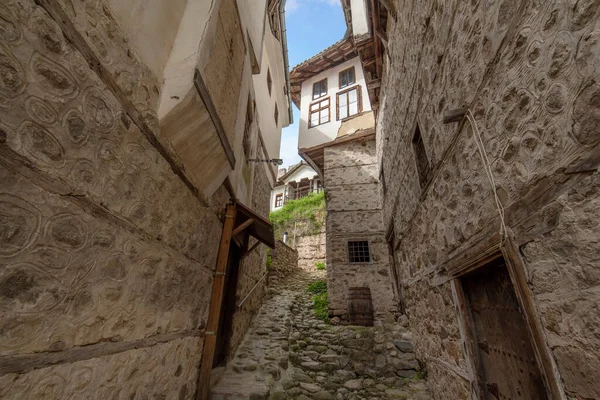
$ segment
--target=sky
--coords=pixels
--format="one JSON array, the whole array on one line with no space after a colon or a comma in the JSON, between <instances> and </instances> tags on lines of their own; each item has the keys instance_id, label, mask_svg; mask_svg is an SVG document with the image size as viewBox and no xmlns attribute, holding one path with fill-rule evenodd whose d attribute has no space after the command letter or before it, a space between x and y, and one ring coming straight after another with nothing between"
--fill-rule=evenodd
<instances>
[{"instance_id":1,"label":"sky","mask_svg":"<svg viewBox=\"0 0 600 400\"><path fill-rule=\"evenodd\" d=\"M346 27L340 0L286 0L286 21L289 63L291 68L311 57L343 38ZM292 104L294 115L294 123L283 129L280 156L283 160L283 167L288 167L300 161L297 150L299 122L300 117L298 109Z\"/></svg>"}]
</instances>

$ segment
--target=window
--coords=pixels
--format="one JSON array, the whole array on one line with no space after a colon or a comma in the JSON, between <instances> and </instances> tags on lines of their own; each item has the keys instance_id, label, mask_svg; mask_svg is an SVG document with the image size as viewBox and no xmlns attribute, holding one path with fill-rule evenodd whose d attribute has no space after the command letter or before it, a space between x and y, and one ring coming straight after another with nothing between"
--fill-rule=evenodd
<instances>
[{"instance_id":1,"label":"window","mask_svg":"<svg viewBox=\"0 0 600 400\"><path fill-rule=\"evenodd\" d=\"M279 113L277 104L275 104L274 117L275 123L277 127L278 125Z\"/></svg>"},{"instance_id":2,"label":"window","mask_svg":"<svg viewBox=\"0 0 600 400\"><path fill-rule=\"evenodd\" d=\"M413 149L415 153L415 157L419 180L422 190L424 190L428 183L430 178L430 174L431 170L426 152L422 138L419 126L417 125L414 136L412 141Z\"/></svg>"},{"instance_id":3,"label":"window","mask_svg":"<svg viewBox=\"0 0 600 400\"><path fill-rule=\"evenodd\" d=\"M369 241L348 241L348 259L349 263L366 263L370 262L370 256Z\"/></svg>"},{"instance_id":4,"label":"window","mask_svg":"<svg viewBox=\"0 0 600 400\"><path fill-rule=\"evenodd\" d=\"M316 83L313 86L313 100L324 96L327 95L327 80L326 78Z\"/></svg>"},{"instance_id":5,"label":"window","mask_svg":"<svg viewBox=\"0 0 600 400\"><path fill-rule=\"evenodd\" d=\"M269 95L271 95L272 89L272 80L269 68L267 71L267 84Z\"/></svg>"},{"instance_id":6,"label":"window","mask_svg":"<svg viewBox=\"0 0 600 400\"><path fill-rule=\"evenodd\" d=\"M283 204L283 194L277 194L275 198L275 207L281 207Z\"/></svg>"},{"instance_id":7,"label":"window","mask_svg":"<svg viewBox=\"0 0 600 400\"><path fill-rule=\"evenodd\" d=\"M326 123L330 121L330 99L326 97L326 99L316 102L310 105L310 112L309 128L317 126Z\"/></svg>"},{"instance_id":8,"label":"window","mask_svg":"<svg viewBox=\"0 0 600 400\"><path fill-rule=\"evenodd\" d=\"M250 157L251 149L251 140L250 135L251 125L253 121L253 106L252 108L253 103L250 96L248 97L247 110L244 129L243 144L243 149L245 157L248 158Z\"/></svg>"},{"instance_id":9,"label":"window","mask_svg":"<svg viewBox=\"0 0 600 400\"><path fill-rule=\"evenodd\" d=\"M341 120L357 114L361 112L362 108L360 92L360 86L355 86L354 88L348 89L337 94L337 119Z\"/></svg>"},{"instance_id":10,"label":"window","mask_svg":"<svg viewBox=\"0 0 600 400\"><path fill-rule=\"evenodd\" d=\"M354 67L352 67L347 69L340 72L339 75L339 87L340 89L351 85L355 83L355 71Z\"/></svg>"}]
</instances>

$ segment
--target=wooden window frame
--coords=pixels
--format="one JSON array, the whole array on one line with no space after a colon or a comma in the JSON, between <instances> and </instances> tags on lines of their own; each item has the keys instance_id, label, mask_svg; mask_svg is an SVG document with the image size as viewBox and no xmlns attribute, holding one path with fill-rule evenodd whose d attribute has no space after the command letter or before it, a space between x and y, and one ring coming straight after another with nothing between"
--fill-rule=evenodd
<instances>
[{"instance_id":1,"label":"wooden window frame","mask_svg":"<svg viewBox=\"0 0 600 400\"><path fill-rule=\"evenodd\" d=\"M243 149L246 159L250 158L252 154L252 141L250 135L251 127L254 120L254 111L253 102L249 94L248 99L247 108L245 122L243 138Z\"/></svg>"},{"instance_id":2,"label":"wooden window frame","mask_svg":"<svg viewBox=\"0 0 600 400\"><path fill-rule=\"evenodd\" d=\"M345 88L356 84L356 74L355 67L353 66L350 67L345 69L339 72L338 77L338 85L339 89ZM354 79L353 82L348 82L343 86L342 87L341 80L341 76L342 74L347 72L349 71L352 70L353 72Z\"/></svg>"},{"instance_id":3,"label":"wooden window frame","mask_svg":"<svg viewBox=\"0 0 600 400\"><path fill-rule=\"evenodd\" d=\"M266 78L268 91L270 96L271 96L272 92L272 78L270 73L270 69L268 67L267 72L267 76Z\"/></svg>"},{"instance_id":4,"label":"wooden window frame","mask_svg":"<svg viewBox=\"0 0 600 400\"><path fill-rule=\"evenodd\" d=\"M309 106L309 113L308 124L309 129L318 126L331 122L331 100L330 96L325 98L320 98L320 99ZM319 117L319 123L315 125L312 125L312 120L311 115L315 112L319 112L325 109L329 109L328 118L328 120L322 123L320 121L320 114ZM313 106L327 100L329 104L325 107L321 107L317 109L313 109Z\"/></svg>"},{"instance_id":5,"label":"wooden window frame","mask_svg":"<svg viewBox=\"0 0 600 400\"><path fill-rule=\"evenodd\" d=\"M313 83L312 92L312 100L320 99L326 97L328 94L328 78L325 78ZM325 94L315 97L315 86L324 81L325 83Z\"/></svg>"},{"instance_id":6,"label":"wooden window frame","mask_svg":"<svg viewBox=\"0 0 600 400\"><path fill-rule=\"evenodd\" d=\"M360 85L355 85L344 90L340 91L336 94L336 120L340 120L343 121L351 118L362 113L362 91ZM340 95L346 95L349 99L348 93L356 89L357 91L358 109L357 113L348 116L340 119L339 112L339 103L340 105L339 99ZM349 106L349 101L347 104L348 110L348 114L350 109Z\"/></svg>"},{"instance_id":7,"label":"wooden window frame","mask_svg":"<svg viewBox=\"0 0 600 400\"><path fill-rule=\"evenodd\" d=\"M283 206L283 193L279 193L281 194L276 194L275 199L275 208Z\"/></svg>"}]
</instances>

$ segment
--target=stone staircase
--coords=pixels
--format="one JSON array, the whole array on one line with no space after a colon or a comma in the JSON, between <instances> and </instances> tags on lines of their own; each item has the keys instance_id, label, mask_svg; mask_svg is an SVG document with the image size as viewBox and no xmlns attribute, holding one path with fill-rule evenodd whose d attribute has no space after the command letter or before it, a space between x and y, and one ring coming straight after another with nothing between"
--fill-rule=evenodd
<instances>
[{"instance_id":1,"label":"stone staircase","mask_svg":"<svg viewBox=\"0 0 600 400\"><path fill-rule=\"evenodd\" d=\"M309 283L317 279L323 279L324 273L301 271L278 286L269 289L271 295L259 312L235 355L224 371L220 372L210 392L210 399L294 399L298 400L393 399L422 400L429 399L411 344L412 337L405 318L394 324L380 324L374 327L332 326L316 318L312 309L312 296L305 291Z\"/></svg>"}]
</instances>

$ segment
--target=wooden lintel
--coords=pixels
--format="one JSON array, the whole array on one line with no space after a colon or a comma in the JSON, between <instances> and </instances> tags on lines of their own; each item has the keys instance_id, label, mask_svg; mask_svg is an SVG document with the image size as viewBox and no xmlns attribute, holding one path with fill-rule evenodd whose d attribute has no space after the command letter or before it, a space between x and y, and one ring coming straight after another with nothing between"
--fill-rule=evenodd
<instances>
[{"instance_id":1,"label":"wooden lintel","mask_svg":"<svg viewBox=\"0 0 600 400\"><path fill-rule=\"evenodd\" d=\"M213 279L213 284L208 319L205 332L206 336L204 342L203 353L198 381L198 387L196 395L196 400L207 400L209 395L210 381L215 350L223 295L224 284L234 224L237 211L235 204L229 204L226 209L225 218L217 260L215 275Z\"/></svg>"},{"instance_id":2,"label":"wooden lintel","mask_svg":"<svg viewBox=\"0 0 600 400\"><path fill-rule=\"evenodd\" d=\"M231 167L235 169L235 164L236 162L234 154L224 129L220 118L213 103L209 92L198 69L195 69L194 84L214 125L222 145L224 151Z\"/></svg>"},{"instance_id":3,"label":"wooden lintel","mask_svg":"<svg viewBox=\"0 0 600 400\"><path fill-rule=\"evenodd\" d=\"M238 235L255 222L254 219L250 218L241 224L233 230L232 235L234 237Z\"/></svg>"}]
</instances>

